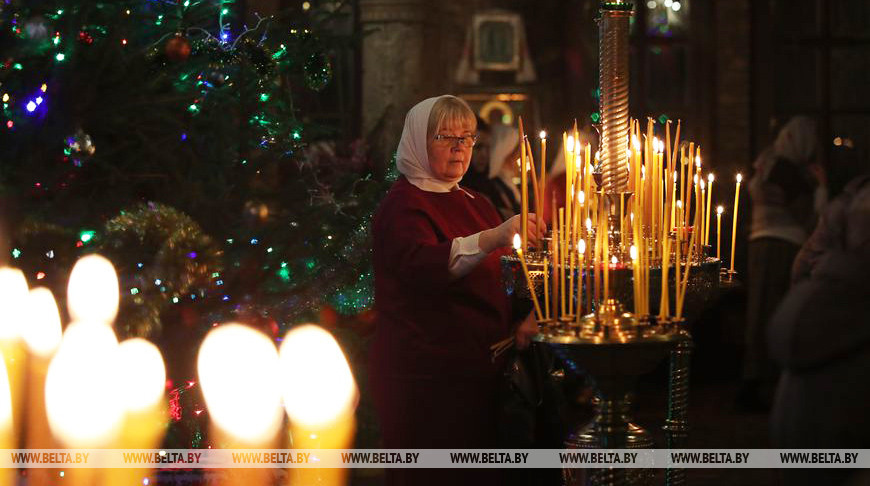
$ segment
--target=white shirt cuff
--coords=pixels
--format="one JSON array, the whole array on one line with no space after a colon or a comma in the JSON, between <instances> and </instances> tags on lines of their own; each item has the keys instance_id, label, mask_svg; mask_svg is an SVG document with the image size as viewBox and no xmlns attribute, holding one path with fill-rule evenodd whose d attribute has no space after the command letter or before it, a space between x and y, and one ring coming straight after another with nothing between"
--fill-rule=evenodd
<instances>
[{"instance_id":1,"label":"white shirt cuff","mask_svg":"<svg viewBox=\"0 0 870 486\"><path fill-rule=\"evenodd\" d=\"M457 279L466 275L487 256L486 252L482 251L479 245L480 232L467 237L458 237L453 240L450 253L448 268L449 273L453 279Z\"/></svg>"}]
</instances>

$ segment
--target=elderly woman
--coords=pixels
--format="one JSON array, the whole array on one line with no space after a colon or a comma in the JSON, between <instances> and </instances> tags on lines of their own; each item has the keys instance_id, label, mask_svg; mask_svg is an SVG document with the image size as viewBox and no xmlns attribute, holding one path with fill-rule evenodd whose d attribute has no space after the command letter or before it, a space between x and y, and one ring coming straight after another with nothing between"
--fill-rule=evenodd
<instances>
[{"instance_id":1,"label":"elderly woman","mask_svg":"<svg viewBox=\"0 0 870 486\"><path fill-rule=\"evenodd\" d=\"M385 448L486 448L494 445L497 387L501 361L492 359L489 347L515 333L517 346L526 347L537 328L533 316L515 319L501 282L500 256L507 254L514 234L521 228L518 216L503 222L491 203L478 193L461 188L458 184L468 168L475 140L476 118L465 102L451 95L422 100L408 112L398 150L397 165L401 174L381 204L373 224L377 329L370 353L372 386ZM415 469L392 469L388 471L388 484L428 484L457 479L460 484L473 478L469 470L458 470L454 479L450 470L431 471L423 475ZM543 236L543 228L537 228L535 214L529 214L530 240L533 245ZM493 474L484 469L474 474Z\"/></svg>"}]
</instances>

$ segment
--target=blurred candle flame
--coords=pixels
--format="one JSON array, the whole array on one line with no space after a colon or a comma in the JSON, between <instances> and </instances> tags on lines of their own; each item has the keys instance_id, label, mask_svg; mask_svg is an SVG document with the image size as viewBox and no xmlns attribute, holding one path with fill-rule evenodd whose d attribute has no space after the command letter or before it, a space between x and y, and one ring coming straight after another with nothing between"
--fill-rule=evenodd
<instances>
[{"instance_id":1,"label":"blurred candle flame","mask_svg":"<svg viewBox=\"0 0 870 486\"><path fill-rule=\"evenodd\" d=\"M108 259L96 254L92 254L79 259L76 263L70 275L67 293L69 311L72 319L76 321L89 321L100 322L111 325L117 315L119 298L119 281L114 267Z\"/></svg>"}]
</instances>

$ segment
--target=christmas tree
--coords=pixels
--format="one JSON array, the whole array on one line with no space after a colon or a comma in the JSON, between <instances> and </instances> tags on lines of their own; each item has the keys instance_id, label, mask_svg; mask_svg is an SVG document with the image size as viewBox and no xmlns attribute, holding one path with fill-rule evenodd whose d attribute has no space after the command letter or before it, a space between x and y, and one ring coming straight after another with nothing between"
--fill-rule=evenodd
<instances>
[{"instance_id":1,"label":"christmas tree","mask_svg":"<svg viewBox=\"0 0 870 486\"><path fill-rule=\"evenodd\" d=\"M368 235L369 218L389 181L373 179L363 143L339 144L323 142L339 136L332 127L311 123L298 108L298 100L314 97L332 81L331 51L355 39L330 33L330 26L348 11L343 4L311 8L307 2L280 14L261 16L247 13L232 0L118 0L98 2L14 0L0 3L0 163L0 190L11 264L24 270L32 285L48 286L61 298L71 265L82 254L98 251L113 260L121 280L122 304L116 327L119 337L143 336L159 342L177 381L192 375L198 341L214 323L236 320L255 325L278 338L291 325L321 316L325 324L335 323L337 314L358 315L370 307L372 296ZM351 361L362 348L346 336ZM176 407L180 396L193 386L186 383L175 389ZM349 320L364 327L364 318Z\"/></svg>"}]
</instances>

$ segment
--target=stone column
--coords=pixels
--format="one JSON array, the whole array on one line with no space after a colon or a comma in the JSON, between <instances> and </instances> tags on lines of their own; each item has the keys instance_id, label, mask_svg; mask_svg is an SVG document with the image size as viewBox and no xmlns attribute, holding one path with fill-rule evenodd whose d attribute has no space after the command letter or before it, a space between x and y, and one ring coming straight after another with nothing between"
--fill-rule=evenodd
<instances>
[{"instance_id":1,"label":"stone column","mask_svg":"<svg viewBox=\"0 0 870 486\"><path fill-rule=\"evenodd\" d=\"M449 84L454 61L446 52L442 38L447 28L455 28L450 15L445 15L447 9L439 3L422 0L361 0L360 5L360 20L363 34L362 59L362 134L370 140L375 166L386 167L399 140L407 110L421 99L441 93ZM465 31L458 29L451 34L462 37Z\"/></svg>"}]
</instances>

